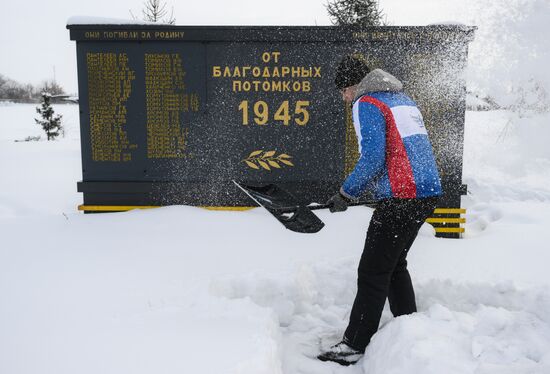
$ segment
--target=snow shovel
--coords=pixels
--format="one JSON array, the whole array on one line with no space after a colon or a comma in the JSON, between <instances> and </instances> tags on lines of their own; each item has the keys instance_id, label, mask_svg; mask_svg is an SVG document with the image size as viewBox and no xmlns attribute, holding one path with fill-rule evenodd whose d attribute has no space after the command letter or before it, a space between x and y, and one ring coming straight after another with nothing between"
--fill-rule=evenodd
<instances>
[{"instance_id":1,"label":"snow shovel","mask_svg":"<svg viewBox=\"0 0 550 374\"><path fill-rule=\"evenodd\" d=\"M234 184L243 191L260 206L264 208L270 213L282 224L288 229L295 232L304 233L315 233L319 231L324 227L324 223L311 211L330 208L328 204L312 205L302 205L298 201L292 194L280 187L274 184L269 184L254 186L233 180ZM360 202L349 204L349 206L370 205L375 203L372 201L360 201Z\"/></svg>"}]
</instances>

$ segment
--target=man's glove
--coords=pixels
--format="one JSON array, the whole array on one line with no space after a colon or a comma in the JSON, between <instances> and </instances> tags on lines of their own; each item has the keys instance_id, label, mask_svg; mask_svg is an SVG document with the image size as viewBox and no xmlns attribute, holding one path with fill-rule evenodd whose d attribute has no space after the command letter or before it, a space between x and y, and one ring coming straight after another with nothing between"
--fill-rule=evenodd
<instances>
[{"instance_id":1,"label":"man's glove","mask_svg":"<svg viewBox=\"0 0 550 374\"><path fill-rule=\"evenodd\" d=\"M349 200L344 197L340 192L338 192L332 197L327 201L327 204L331 213L340 212L346 211L347 209Z\"/></svg>"}]
</instances>

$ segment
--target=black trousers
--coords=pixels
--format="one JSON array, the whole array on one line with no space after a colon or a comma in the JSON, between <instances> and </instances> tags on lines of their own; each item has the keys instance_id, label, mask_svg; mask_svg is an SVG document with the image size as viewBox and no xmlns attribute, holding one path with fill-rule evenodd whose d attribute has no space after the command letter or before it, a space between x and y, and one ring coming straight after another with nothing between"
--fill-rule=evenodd
<instances>
[{"instance_id":1,"label":"black trousers","mask_svg":"<svg viewBox=\"0 0 550 374\"><path fill-rule=\"evenodd\" d=\"M397 316L416 312L415 294L407 266L406 256L414 241L422 224L433 212L439 198L424 198L422 199L389 199L380 201L376 207L369 225L364 249L358 266L357 294L352 307L349 324L344 334L344 341L352 347L358 350L364 350L378 329L382 312L386 298L388 298L392 315Z\"/></svg>"}]
</instances>

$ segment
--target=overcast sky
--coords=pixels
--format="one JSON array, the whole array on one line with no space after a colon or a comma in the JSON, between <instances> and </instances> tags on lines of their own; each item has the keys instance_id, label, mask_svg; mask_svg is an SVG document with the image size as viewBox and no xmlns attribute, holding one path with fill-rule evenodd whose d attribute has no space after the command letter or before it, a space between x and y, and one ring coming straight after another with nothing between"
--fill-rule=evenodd
<instances>
[{"instance_id":1,"label":"overcast sky","mask_svg":"<svg viewBox=\"0 0 550 374\"><path fill-rule=\"evenodd\" d=\"M69 33L65 26L68 18L75 15L117 18L130 18L129 9L133 10L134 14L140 15L143 1L139 0L2 0L1 9L3 16L0 23L0 74L24 83L36 84L44 80L54 78L54 66L57 81L69 92L77 93L75 42L69 41ZM173 7L177 25L330 25L325 6L327 0L202 0L198 1L180 0L166 0L168 5ZM450 21L461 21L464 13L464 0L381 0L380 5L387 15L388 21L395 25L424 25L437 22Z\"/></svg>"}]
</instances>

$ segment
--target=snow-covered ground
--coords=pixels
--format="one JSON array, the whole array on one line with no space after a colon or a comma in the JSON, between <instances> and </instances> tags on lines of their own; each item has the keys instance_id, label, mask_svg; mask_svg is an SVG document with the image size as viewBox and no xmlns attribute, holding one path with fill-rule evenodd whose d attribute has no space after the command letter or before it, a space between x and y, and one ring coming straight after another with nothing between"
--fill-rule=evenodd
<instances>
[{"instance_id":1,"label":"snow-covered ground","mask_svg":"<svg viewBox=\"0 0 550 374\"><path fill-rule=\"evenodd\" d=\"M547 239L550 222L550 163L548 115L518 118L506 111L467 112L464 178L470 189L462 204L468 209L465 239L436 239L430 226L425 224L410 254L410 267L416 288L419 313L394 319L386 309L381 326L359 364L347 368L313 359L320 347L337 341L345 328L355 291L356 269L372 209L357 206L341 214L318 213L327 225L318 235L289 233L260 209L243 212L221 212L181 206L112 214L84 215L75 211L82 198L76 191L76 181L81 179L78 109L76 105L56 105L55 110L63 114L67 137L53 142L13 142L41 132L34 122L34 105L0 104L0 373L12 374L231 373L251 374L366 373L372 374L409 373L499 373L550 373L550 246Z\"/></svg>"}]
</instances>

